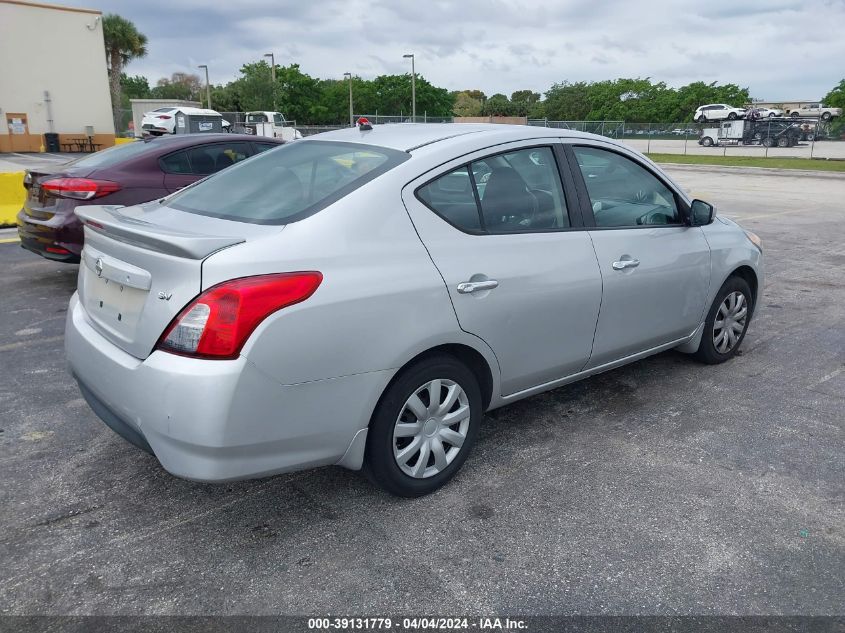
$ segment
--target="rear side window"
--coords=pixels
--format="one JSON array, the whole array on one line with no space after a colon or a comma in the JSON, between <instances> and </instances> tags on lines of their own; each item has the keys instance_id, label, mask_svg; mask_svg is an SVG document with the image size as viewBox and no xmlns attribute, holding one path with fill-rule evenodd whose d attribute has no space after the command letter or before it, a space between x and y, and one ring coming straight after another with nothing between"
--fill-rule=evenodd
<instances>
[{"instance_id":1,"label":"rear side window","mask_svg":"<svg viewBox=\"0 0 845 633\"><path fill-rule=\"evenodd\" d=\"M215 173L245 159L251 154L247 143L220 143L211 145L202 145L191 149L187 152L191 167L191 173L198 175L206 175Z\"/></svg>"},{"instance_id":2,"label":"rear side window","mask_svg":"<svg viewBox=\"0 0 845 633\"><path fill-rule=\"evenodd\" d=\"M191 170L187 155L187 150L182 150L184 151L175 152L160 159L160 165L163 171L167 173L180 174L190 174Z\"/></svg>"},{"instance_id":3,"label":"rear side window","mask_svg":"<svg viewBox=\"0 0 845 633\"><path fill-rule=\"evenodd\" d=\"M169 202L174 208L203 215L259 224L282 224L299 220L333 203L409 158L408 153L386 148L350 143L305 140L278 146L275 151L262 153L175 195Z\"/></svg>"},{"instance_id":4,"label":"rear side window","mask_svg":"<svg viewBox=\"0 0 845 633\"><path fill-rule=\"evenodd\" d=\"M477 232L481 230L480 218L474 195L468 166L464 166L437 179L420 188L417 193L418 197L430 208L456 227L469 232Z\"/></svg>"},{"instance_id":5,"label":"rear side window","mask_svg":"<svg viewBox=\"0 0 845 633\"><path fill-rule=\"evenodd\" d=\"M533 232L568 228L570 226L566 203L554 154L550 147L536 147L498 154L478 160L435 179L417 190L419 199L446 220L458 228L467 232L504 233Z\"/></svg>"}]
</instances>

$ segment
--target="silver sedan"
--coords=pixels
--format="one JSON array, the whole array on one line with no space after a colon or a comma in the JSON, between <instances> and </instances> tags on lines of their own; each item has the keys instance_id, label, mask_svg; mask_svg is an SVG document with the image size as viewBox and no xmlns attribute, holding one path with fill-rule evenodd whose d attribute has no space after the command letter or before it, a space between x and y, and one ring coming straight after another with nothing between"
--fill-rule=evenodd
<instances>
[{"instance_id":1,"label":"silver sedan","mask_svg":"<svg viewBox=\"0 0 845 633\"><path fill-rule=\"evenodd\" d=\"M572 131L520 126L456 124L402 124L336 131L287 144L240 163L164 199L134 207L84 206L76 210L86 229L78 286L67 317L66 348L71 370L92 410L114 431L155 456L172 474L201 481L227 481L331 464L363 470L389 492L410 497L430 493L453 477L468 456L486 411L675 347L708 364L726 361L738 351L764 286L760 239L693 199L646 157L610 139Z\"/></svg>"}]
</instances>

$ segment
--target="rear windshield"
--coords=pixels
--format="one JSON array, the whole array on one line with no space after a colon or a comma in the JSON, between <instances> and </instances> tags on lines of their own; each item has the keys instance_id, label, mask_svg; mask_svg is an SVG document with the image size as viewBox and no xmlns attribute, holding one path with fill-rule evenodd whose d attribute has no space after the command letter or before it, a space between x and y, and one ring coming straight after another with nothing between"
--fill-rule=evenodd
<instances>
[{"instance_id":1,"label":"rear windshield","mask_svg":"<svg viewBox=\"0 0 845 633\"><path fill-rule=\"evenodd\" d=\"M296 221L319 211L409 158L407 153L391 149L358 144L311 140L302 140L285 144L230 167L168 199L169 206L183 211L232 220L260 224L282 224Z\"/></svg>"},{"instance_id":2,"label":"rear windshield","mask_svg":"<svg viewBox=\"0 0 845 633\"><path fill-rule=\"evenodd\" d=\"M109 167L140 154L149 149L149 144L139 140L115 146L82 157L67 164L69 166L90 168L92 169Z\"/></svg>"}]
</instances>

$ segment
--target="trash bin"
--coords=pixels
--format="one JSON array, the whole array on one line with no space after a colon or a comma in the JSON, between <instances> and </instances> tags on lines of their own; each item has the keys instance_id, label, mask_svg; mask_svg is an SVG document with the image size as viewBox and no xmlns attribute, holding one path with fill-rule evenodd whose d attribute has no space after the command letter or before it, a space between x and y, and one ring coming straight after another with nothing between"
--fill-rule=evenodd
<instances>
[{"instance_id":1,"label":"trash bin","mask_svg":"<svg viewBox=\"0 0 845 633\"><path fill-rule=\"evenodd\" d=\"M44 142L45 148L47 152L60 152L59 133L44 133Z\"/></svg>"}]
</instances>

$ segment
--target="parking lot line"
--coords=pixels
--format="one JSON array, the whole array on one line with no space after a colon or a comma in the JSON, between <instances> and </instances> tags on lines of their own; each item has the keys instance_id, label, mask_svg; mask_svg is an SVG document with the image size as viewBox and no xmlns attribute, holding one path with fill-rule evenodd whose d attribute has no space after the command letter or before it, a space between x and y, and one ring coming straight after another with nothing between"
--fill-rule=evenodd
<instances>
[{"instance_id":1,"label":"parking lot line","mask_svg":"<svg viewBox=\"0 0 845 633\"><path fill-rule=\"evenodd\" d=\"M0 239L0 244L7 243L16 243L20 241L18 236L13 238L8 238Z\"/></svg>"}]
</instances>

